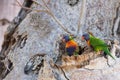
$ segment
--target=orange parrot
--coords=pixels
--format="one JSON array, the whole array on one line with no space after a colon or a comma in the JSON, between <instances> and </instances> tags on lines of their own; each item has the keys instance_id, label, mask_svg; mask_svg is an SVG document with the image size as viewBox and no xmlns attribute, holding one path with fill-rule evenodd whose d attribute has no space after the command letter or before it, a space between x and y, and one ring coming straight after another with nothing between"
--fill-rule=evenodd
<instances>
[{"instance_id":1,"label":"orange parrot","mask_svg":"<svg viewBox=\"0 0 120 80\"><path fill-rule=\"evenodd\" d=\"M65 42L65 46L67 54L70 56L72 56L74 54L78 53L79 51L78 43L74 41L72 37L67 35L68 36L63 36L62 41Z\"/></svg>"}]
</instances>

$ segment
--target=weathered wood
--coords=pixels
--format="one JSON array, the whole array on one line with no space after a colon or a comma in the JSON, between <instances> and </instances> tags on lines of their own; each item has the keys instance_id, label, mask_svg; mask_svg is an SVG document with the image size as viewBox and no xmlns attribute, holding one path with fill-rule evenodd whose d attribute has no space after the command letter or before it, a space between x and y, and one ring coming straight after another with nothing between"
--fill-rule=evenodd
<instances>
[{"instance_id":1,"label":"weathered wood","mask_svg":"<svg viewBox=\"0 0 120 80\"><path fill-rule=\"evenodd\" d=\"M86 78L85 75L92 75L88 73L95 73L91 79L88 79L91 77L86 77L88 78L87 80L101 79L112 76L112 73L116 78L116 71L113 70L111 73L104 75L103 74L100 69L95 72L96 71L88 70L85 74L84 72L78 75L82 77L83 78L77 78L78 76L75 77L78 79L71 78L72 74L71 73L75 74L75 70L79 72L78 73L82 72L82 69L85 65L94 67L102 66L102 70L108 69L106 70L108 71L112 68L118 68L117 63L119 62L119 58L117 58L116 63L116 64L112 65L116 67L110 67L106 64L107 60L97 54L95 54L90 51L87 52L76 57L74 56L71 57L59 55L59 48L63 49L65 47L56 48L55 42L56 43L59 39L60 41L59 36L66 33L66 29L70 32L78 36L76 37L79 37L74 39L79 43L80 46L86 46L80 39L81 35L87 31L88 31L92 32L94 36L98 37L104 40L105 38L110 39L110 38L114 39L115 35L111 35L112 31L111 29L112 29L114 23L112 24L113 21L116 16L116 10L118 6L119 0L85 0L83 1L79 0L75 0L79 2L73 4L72 2L73 6L71 6L70 0L57 0L59 1L53 0L48 0L48 4L46 0L37 0L36 2L40 4L42 5L40 5L36 4L35 2L33 6L32 4L32 9L26 9L32 11L31 13L30 13L26 16L24 9L20 12L19 17L16 18L12 24L15 24L13 28L9 28L11 32L7 32L8 35L2 49L2 54L6 54L12 62L13 62L14 66L13 70L6 76L5 80L25 80L23 79L32 80L37 79L38 75L34 74L29 75L31 74L25 75L24 72L25 64L30 60L32 55L33 56L39 53L46 53L45 61L43 63L45 64L41 68L39 72L39 80L42 79L64 80L69 79L75 80L80 79L84 80ZM60 63L56 63L59 57L62 56L61 61ZM53 61L53 66L55 65L55 67L50 66L50 61ZM80 20L79 21L80 13L84 14ZM78 28L78 20L82 26ZM84 1L84 5L83 9L81 11L82 5ZM94 64L95 65L89 64L89 60L91 64L91 60ZM64 29L63 29L59 26L64 26ZM22 18L25 17L21 22L21 18ZM118 20L114 22L117 24ZM60 22L62 24L57 24ZM16 28L16 25L20 25L18 26ZM76 31L80 29L80 33L79 31ZM16 23L19 22L20 20L20 23ZM75 33L79 32L78 34ZM60 52L64 52L64 49L63 51ZM46 11L47 8L47 13ZM112 61L111 59L110 62ZM96 63L99 62L98 64ZM99 79L97 78L100 77Z\"/></svg>"},{"instance_id":2,"label":"weathered wood","mask_svg":"<svg viewBox=\"0 0 120 80\"><path fill-rule=\"evenodd\" d=\"M0 55L4 56L5 57L7 55L11 48L13 42L12 41L12 37L15 31L21 22L26 16L30 11L29 10L21 9L19 13L18 12L18 16L14 18L14 19L11 23L6 32L4 36L4 41L2 45L2 49L0 53ZM33 2L32 0L26 0L23 4L23 6L27 7L31 7L31 6Z\"/></svg>"}]
</instances>

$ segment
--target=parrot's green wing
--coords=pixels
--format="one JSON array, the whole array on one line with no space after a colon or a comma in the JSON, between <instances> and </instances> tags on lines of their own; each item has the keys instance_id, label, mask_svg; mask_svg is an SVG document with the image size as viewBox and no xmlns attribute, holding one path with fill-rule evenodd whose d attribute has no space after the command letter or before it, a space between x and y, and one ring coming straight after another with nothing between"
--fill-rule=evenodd
<instances>
[{"instance_id":1,"label":"parrot's green wing","mask_svg":"<svg viewBox=\"0 0 120 80\"><path fill-rule=\"evenodd\" d=\"M96 48L100 50L105 47L109 47L108 46L104 41L100 39L90 35L90 44L92 47L96 49Z\"/></svg>"},{"instance_id":2,"label":"parrot's green wing","mask_svg":"<svg viewBox=\"0 0 120 80\"><path fill-rule=\"evenodd\" d=\"M108 45L102 40L91 35L90 36L90 44L94 49L96 51L101 51L101 50L105 52L106 54L110 56L114 59L115 59L111 54L109 50L108 49Z\"/></svg>"}]
</instances>

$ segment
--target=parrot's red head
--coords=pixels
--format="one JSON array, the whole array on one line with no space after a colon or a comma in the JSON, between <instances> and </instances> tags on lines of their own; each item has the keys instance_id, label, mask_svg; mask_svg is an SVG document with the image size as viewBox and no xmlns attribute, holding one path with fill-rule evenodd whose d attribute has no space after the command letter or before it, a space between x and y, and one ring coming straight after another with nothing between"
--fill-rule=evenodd
<instances>
[{"instance_id":1,"label":"parrot's red head","mask_svg":"<svg viewBox=\"0 0 120 80\"><path fill-rule=\"evenodd\" d=\"M88 41L90 38L89 34L87 33L86 33L82 35L82 40L84 40Z\"/></svg>"}]
</instances>

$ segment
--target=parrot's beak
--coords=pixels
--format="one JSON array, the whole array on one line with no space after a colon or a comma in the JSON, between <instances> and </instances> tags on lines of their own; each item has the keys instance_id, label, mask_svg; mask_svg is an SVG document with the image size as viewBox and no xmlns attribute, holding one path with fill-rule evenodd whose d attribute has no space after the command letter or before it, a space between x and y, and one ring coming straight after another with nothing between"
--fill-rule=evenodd
<instances>
[{"instance_id":1,"label":"parrot's beak","mask_svg":"<svg viewBox=\"0 0 120 80\"><path fill-rule=\"evenodd\" d=\"M83 42L85 40L83 36L81 38Z\"/></svg>"},{"instance_id":2,"label":"parrot's beak","mask_svg":"<svg viewBox=\"0 0 120 80\"><path fill-rule=\"evenodd\" d=\"M62 39L62 42L65 42L65 39Z\"/></svg>"}]
</instances>

